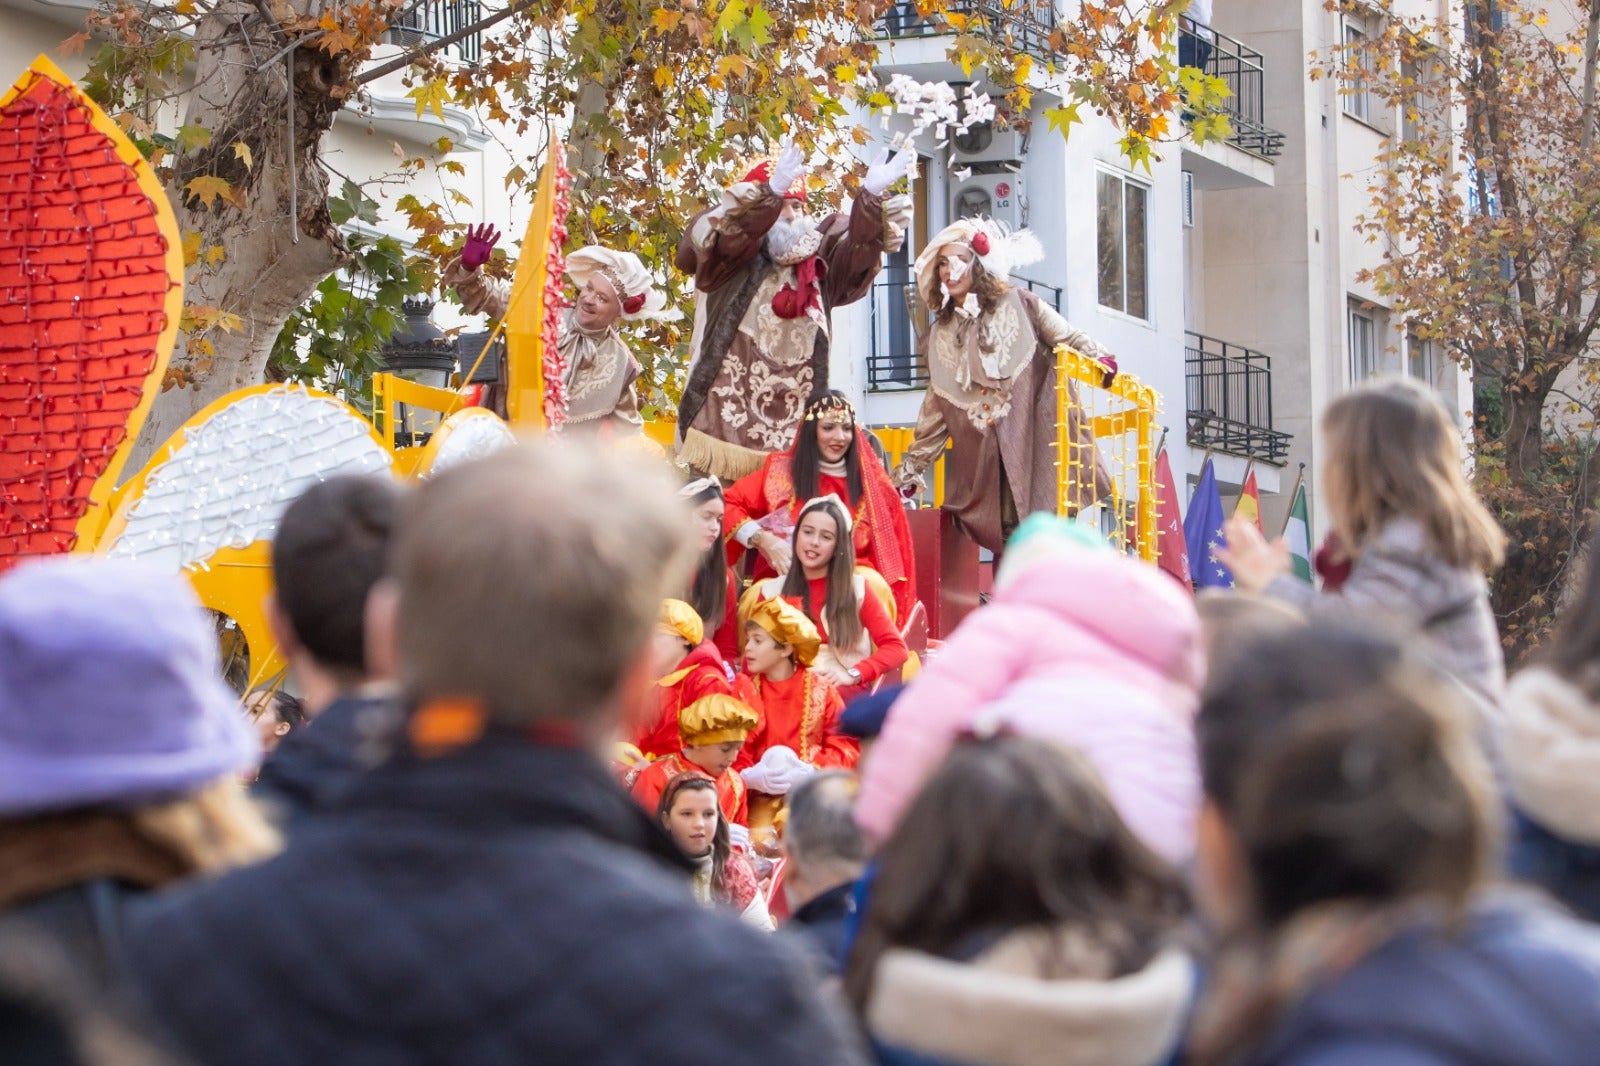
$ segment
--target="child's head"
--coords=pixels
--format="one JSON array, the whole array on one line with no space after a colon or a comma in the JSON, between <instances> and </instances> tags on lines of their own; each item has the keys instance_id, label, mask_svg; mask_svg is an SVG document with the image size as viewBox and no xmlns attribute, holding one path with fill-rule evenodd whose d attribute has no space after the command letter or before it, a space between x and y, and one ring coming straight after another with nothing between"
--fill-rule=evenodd
<instances>
[{"instance_id":1,"label":"child's head","mask_svg":"<svg viewBox=\"0 0 1600 1066\"><path fill-rule=\"evenodd\" d=\"M704 637L703 623L697 612L686 602L675 599L662 600L656 628L652 637L653 668L655 676L663 676L672 671L688 652L700 644Z\"/></svg>"},{"instance_id":2,"label":"child's head","mask_svg":"<svg viewBox=\"0 0 1600 1066\"><path fill-rule=\"evenodd\" d=\"M746 704L732 696L721 693L711 693L683 708L679 714L679 735L684 757L714 777L719 777L731 768L749 733L756 728L759 720L757 713Z\"/></svg>"},{"instance_id":3,"label":"child's head","mask_svg":"<svg viewBox=\"0 0 1600 1066\"><path fill-rule=\"evenodd\" d=\"M1496 843L1495 795L1491 776L1465 710L1448 682L1393 638L1364 629L1316 622L1256 641L1224 662L1209 681L1197 724L1206 801L1200 824L1199 885L1210 916L1224 931L1275 930L1301 911L1328 901L1357 901L1379 905L1425 900L1461 908L1487 875Z\"/></svg>"},{"instance_id":4,"label":"child's head","mask_svg":"<svg viewBox=\"0 0 1600 1066\"><path fill-rule=\"evenodd\" d=\"M262 744L263 751L269 753L295 729L306 724L306 715L301 701L281 688L253 690L245 696L243 707L246 714L255 725Z\"/></svg>"},{"instance_id":5,"label":"child's head","mask_svg":"<svg viewBox=\"0 0 1600 1066\"><path fill-rule=\"evenodd\" d=\"M722 541L722 526L725 509L724 494L720 483L714 477L706 477L689 483L680 490L680 496L690 509L694 524L695 540L694 547L697 552L705 553L714 548L720 548Z\"/></svg>"},{"instance_id":6,"label":"child's head","mask_svg":"<svg viewBox=\"0 0 1600 1066\"><path fill-rule=\"evenodd\" d=\"M1073 926L1106 952L1115 976L1131 972L1145 965L1188 914L1187 898L1177 873L1139 840L1118 815L1088 760L1074 750L1018 735L958 743L924 787L891 838L878 851L879 874L846 975L846 991L859 1010L870 998L873 969L884 951L899 947L942 955L974 933L1001 933L1028 927Z\"/></svg>"},{"instance_id":7,"label":"child's head","mask_svg":"<svg viewBox=\"0 0 1600 1066\"><path fill-rule=\"evenodd\" d=\"M827 575L832 583L838 580L847 580L854 575L855 559L851 537L852 525L848 512L836 495L829 495L808 501L800 511L793 536L794 561L809 579Z\"/></svg>"},{"instance_id":8,"label":"child's head","mask_svg":"<svg viewBox=\"0 0 1600 1066\"><path fill-rule=\"evenodd\" d=\"M319 668L351 686L366 679L365 614L368 595L385 572L401 491L390 476L336 476L311 487L286 508L271 546L271 563L275 587L269 610L278 643L300 669Z\"/></svg>"},{"instance_id":9,"label":"child's head","mask_svg":"<svg viewBox=\"0 0 1600 1066\"><path fill-rule=\"evenodd\" d=\"M1098 533L1082 523L1044 512L1037 512L1024 518L1007 542L995 581L996 592L1017 581L1019 576L1041 563L1069 554L1088 552L1111 552L1110 547Z\"/></svg>"},{"instance_id":10,"label":"child's head","mask_svg":"<svg viewBox=\"0 0 1600 1066\"><path fill-rule=\"evenodd\" d=\"M699 859L714 853L720 840L724 851L727 847L727 829L721 819L717 790L714 781L697 773L685 773L673 778L664 789L658 808L658 819L682 854L690 858Z\"/></svg>"},{"instance_id":11,"label":"child's head","mask_svg":"<svg viewBox=\"0 0 1600 1066\"><path fill-rule=\"evenodd\" d=\"M744 657L747 671L753 675L766 676L789 665L807 669L814 661L820 649L820 636L814 624L797 608L779 596L763 601L752 610L746 624Z\"/></svg>"},{"instance_id":12,"label":"child's head","mask_svg":"<svg viewBox=\"0 0 1600 1066\"><path fill-rule=\"evenodd\" d=\"M1285 602L1266 595L1230 590L1204 589L1195 598L1208 673L1220 669L1223 663L1258 639L1303 625L1306 621L1304 613Z\"/></svg>"},{"instance_id":13,"label":"child's head","mask_svg":"<svg viewBox=\"0 0 1600 1066\"><path fill-rule=\"evenodd\" d=\"M1486 572L1497 567L1504 557L1505 534L1473 492L1465 474L1461 440L1442 401L1428 389L1408 379L1384 379L1355 389L1330 404L1323 417L1324 448L1323 489L1333 526L1351 550L1359 554L1369 538L1391 519L1404 516L1422 523L1439 555L1451 564Z\"/></svg>"}]
</instances>

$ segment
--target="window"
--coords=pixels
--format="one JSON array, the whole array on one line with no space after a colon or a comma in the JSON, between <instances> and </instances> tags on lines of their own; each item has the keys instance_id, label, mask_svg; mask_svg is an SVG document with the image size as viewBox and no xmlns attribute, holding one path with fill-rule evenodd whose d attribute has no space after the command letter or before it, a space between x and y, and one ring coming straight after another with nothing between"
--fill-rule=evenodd
<instances>
[{"instance_id":1,"label":"window","mask_svg":"<svg viewBox=\"0 0 1600 1066\"><path fill-rule=\"evenodd\" d=\"M1345 55L1346 61L1364 73L1369 69L1371 59L1366 49L1367 33L1363 27L1347 20L1344 33ZM1359 78L1344 86L1344 112L1365 122L1370 120L1370 103L1368 87L1365 78Z\"/></svg>"},{"instance_id":2,"label":"window","mask_svg":"<svg viewBox=\"0 0 1600 1066\"><path fill-rule=\"evenodd\" d=\"M1148 189L1116 173L1103 171L1098 176L1098 301L1101 305L1141 319L1148 319L1147 238L1147 215Z\"/></svg>"},{"instance_id":3,"label":"window","mask_svg":"<svg viewBox=\"0 0 1600 1066\"><path fill-rule=\"evenodd\" d=\"M1434 385L1434 372L1431 342L1418 336L1415 332L1408 331L1406 339L1407 363L1407 372L1409 376L1428 386Z\"/></svg>"},{"instance_id":4,"label":"window","mask_svg":"<svg viewBox=\"0 0 1600 1066\"><path fill-rule=\"evenodd\" d=\"M1378 371L1376 322L1373 317L1352 308L1349 313L1349 353L1352 383L1359 383L1375 375Z\"/></svg>"}]
</instances>

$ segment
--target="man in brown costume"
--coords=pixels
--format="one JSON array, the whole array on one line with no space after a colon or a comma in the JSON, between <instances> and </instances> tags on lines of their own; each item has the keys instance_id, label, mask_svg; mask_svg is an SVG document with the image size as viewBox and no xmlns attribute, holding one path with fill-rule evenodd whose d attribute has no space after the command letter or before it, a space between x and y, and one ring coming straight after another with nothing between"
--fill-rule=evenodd
<instances>
[{"instance_id":1,"label":"man in brown costume","mask_svg":"<svg viewBox=\"0 0 1600 1066\"><path fill-rule=\"evenodd\" d=\"M915 153L906 148L871 165L848 215L836 212L816 222L806 213L803 155L788 145L774 163L763 162L725 192L719 204L695 217L679 243L677 268L694 276L697 292L691 368L678 413L678 457L689 466L730 481L759 469L767 453L786 449L793 439L809 395L828 387L831 310L866 297L887 253L900 249L910 213L910 200L902 196L883 198L890 185L908 172Z\"/></svg>"},{"instance_id":2,"label":"man in brown costume","mask_svg":"<svg viewBox=\"0 0 1600 1066\"><path fill-rule=\"evenodd\" d=\"M1029 292L1009 285L1004 279L1011 269L1043 257L1037 241L1027 230L1011 234L989 220L965 219L942 230L916 259L916 276L921 300L936 313L927 338L930 385L918 417L914 439L895 475L898 485L914 485L950 442L953 447L946 461L944 509L952 513L974 542L998 552L1011 532L1027 513L1057 510L1056 462L1057 382L1054 348L1062 343L1115 368L1108 352ZM1099 456L1073 382L1069 382L1068 431L1073 462L1068 472L1067 509L1073 514L1108 495L1112 484Z\"/></svg>"}]
</instances>

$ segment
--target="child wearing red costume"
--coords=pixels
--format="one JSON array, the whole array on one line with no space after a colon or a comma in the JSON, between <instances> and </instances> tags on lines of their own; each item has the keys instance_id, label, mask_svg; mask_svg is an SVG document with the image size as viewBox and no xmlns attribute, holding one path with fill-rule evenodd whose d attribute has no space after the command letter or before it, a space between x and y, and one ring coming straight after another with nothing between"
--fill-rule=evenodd
<instances>
[{"instance_id":1,"label":"child wearing red costume","mask_svg":"<svg viewBox=\"0 0 1600 1066\"><path fill-rule=\"evenodd\" d=\"M667 784L681 774L692 772L715 780L721 811L730 825L746 826L748 821L747 791L742 778L732 768L747 737L758 725L759 717L753 709L734 697L713 693L685 707L679 717L680 750L639 769L629 789L635 798L649 813L656 813Z\"/></svg>"},{"instance_id":2,"label":"child wearing red costume","mask_svg":"<svg viewBox=\"0 0 1600 1066\"><path fill-rule=\"evenodd\" d=\"M800 610L782 598L763 601L752 609L746 624L745 662L761 723L748 739L739 761L747 786L770 795L784 795L794 780L816 768L851 768L859 755L859 742L839 732L838 719L844 705L836 688L826 678L809 669L822 643L816 628Z\"/></svg>"},{"instance_id":3,"label":"child wearing red costume","mask_svg":"<svg viewBox=\"0 0 1600 1066\"><path fill-rule=\"evenodd\" d=\"M734 695L728 667L714 646L705 641L701 619L691 606L681 600L669 599L663 601L658 623L657 636L665 662L677 656L677 665L658 682L659 701L654 716L640 725L633 740L642 753L652 760L675 754L679 749L679 716L684 708L711 694Z\"/></svg>"}]
</instances>

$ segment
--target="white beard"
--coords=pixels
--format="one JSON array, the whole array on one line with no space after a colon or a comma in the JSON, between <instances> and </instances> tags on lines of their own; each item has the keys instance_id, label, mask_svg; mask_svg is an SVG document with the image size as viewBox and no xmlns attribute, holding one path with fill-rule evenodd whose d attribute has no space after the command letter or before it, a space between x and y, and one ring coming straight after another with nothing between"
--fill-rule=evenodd
<instances>
[{"instance_id":1,"label":"white beard","mask_svg":"<svg viewBox=\"0 0 1600 1066\"><path fill-rule=\"evenodd\" d=\"M821 243L821 233L817 224L807 216L788 221L779 219L773 223L766 237L767 251L774 261L782 265L793 265L815 254Z\"/></svg>"}]
</instances>

